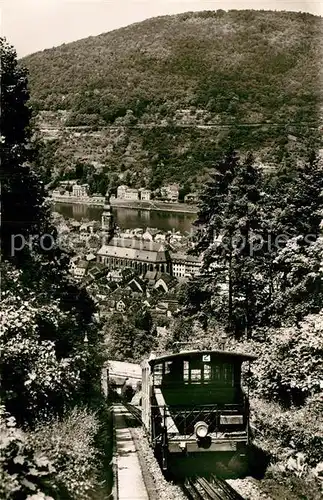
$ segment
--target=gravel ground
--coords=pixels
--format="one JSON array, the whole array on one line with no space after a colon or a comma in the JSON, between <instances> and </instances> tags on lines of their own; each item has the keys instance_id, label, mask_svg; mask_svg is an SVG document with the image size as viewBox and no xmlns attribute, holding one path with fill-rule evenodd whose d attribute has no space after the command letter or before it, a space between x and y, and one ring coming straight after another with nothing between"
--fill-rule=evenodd
<instances>
[{"instance_id":1,"label":"gravel ground","mask_svg":"<svg viewBox=\"0 0 323 500\"><path fill-rule=\"evenodd\" d=\"M288 477L280 476L282 477L268 478L257 480L250 477L243 479L228 480L228 483L246 500L322 500L323 496L323 489L321 490L317 484L310 480L310 478L297 478L292 476Z\"/></svg>"},{"instance_id":2,"label":"gravel ground","mask_svg":"<svg viewBox=\"0 0 323 500\"><path fill-rule=\"evenodd\" d=\"M229 484L246 500L271 500L272 498L265 493L261 491L255 480L251 478L247 478L243 479L235 479L227 480L228 484Z\"/></svg>"},{"instance_id":3,"label":"gravel ground","mask_svg":"<svg viewBox=\"0 0 323 500\"><path fill-rule=\"evenodd\" d=\"M170 482L166 481L150 447L142 429L133 427L132 432L136 440L136 447L138 447L141 458L144 460L155 487L155 495L153 495L156 500L186 500L186 498L180 487Z\"/></svg>"}]
</instances>

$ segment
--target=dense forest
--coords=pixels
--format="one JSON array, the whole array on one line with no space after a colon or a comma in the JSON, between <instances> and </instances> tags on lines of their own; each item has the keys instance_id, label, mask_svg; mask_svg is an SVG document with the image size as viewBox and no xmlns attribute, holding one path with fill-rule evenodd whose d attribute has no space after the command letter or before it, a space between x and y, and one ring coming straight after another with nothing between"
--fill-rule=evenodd
<instances>
[{"instance_id":1,"label":"dense forest","mask_svg":"<svg viewBox=\"0 0 323 500\"><path fill-rule=\"evenodd\" d=\"M303 13L256 11L222 11L218 10L154 18L115 31L42 51L24 58L22 62L29 69L31 98L35 118L44 138L42 164L47 177L54 172L60 176L73 171L77 161L100 170L100 175L111 177L111 173L121 173L128 183L134 185L145 184L157 189L164 181L181 181L184 175L194 189L203 183L207 172L230 145L241 153L252 150L259 162L274 165L289 157L305 159L308 149L319 145L319 123L322 99L319 81L321 67L322 21L319 17ZM75 131L69 127L90 127Z\"/></svg>"}]
</instances>

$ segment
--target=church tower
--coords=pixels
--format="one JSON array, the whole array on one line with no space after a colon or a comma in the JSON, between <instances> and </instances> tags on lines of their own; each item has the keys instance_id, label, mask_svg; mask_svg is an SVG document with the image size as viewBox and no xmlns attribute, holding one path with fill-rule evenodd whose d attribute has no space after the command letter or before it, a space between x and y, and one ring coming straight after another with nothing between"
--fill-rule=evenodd
<instances>
[{"instance_id":1,"label":"church tower","mask_svg":"<svg viewBox=\"0 0 323 500\"><path fill-rule=\"evenodd\" d=\"M111 240L114 234L115 227L113 217L112 211L110 203L110 194L111 193L107 192L105 197L104 210L101 217L101 224L102 230L105 234L106 238L106 244Z\"/></svg>"}]
</instances>

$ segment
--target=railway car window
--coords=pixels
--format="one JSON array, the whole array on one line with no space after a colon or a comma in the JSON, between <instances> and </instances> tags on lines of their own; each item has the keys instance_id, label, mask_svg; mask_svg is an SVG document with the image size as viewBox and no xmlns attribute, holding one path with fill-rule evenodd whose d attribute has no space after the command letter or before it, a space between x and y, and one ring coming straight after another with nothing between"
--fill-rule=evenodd
<instances>
[{"instance_id":1,"label":"railway car window","mask_svg":"<svg viewBox=\"0 0 323 500\"><path fill-rule=\"evenodd\" d=\"M208 364L204 363L204 369L203 378L205 383L208 383L211 379L211 366Z\"/></svg>"},{"instance_id":2,"label":"railway car window","mask_svg":"<svg viewBox=\"0 0 323 500\"><path fill-rule=\"evenodd\" d=\"M191 369L191 374L190 372L191 378L191 383L200 383L201 381L201 369Z\"/></svg>"},{"instance_id":3,"label":"railway car window","mask_svg":"<svg viewBox=\"0 0 323 500\"><path fill-rule=\"evenodd\" d=\"M231 364L227 363L221 363L213 366L213 377L214 383L220 386L232 386L233 384L233 367Z\"/></svg>"},{"instance_id":4,"label":"railway car window","mask_svg":"<svg viewBox=\"0 0 323 500\"><path fill-rule=\"evenodd\" d=\"M214 368L214 381L216 382L220 382L221 380L221 369L220 365L215 365Z\"/></svg>"},{"instance_id":5,"label":"railway car window","mask_svg":"<svg viewBox=\"0 0 323 500\"><path fill-rule=\"evenodd\" d=\"M184 383L188 384L189 382L189 361L184 361L183 364L183 377Z\"/></svg>"},{"instance_id":6,"label":"railway car window","mask_svg":"<svg viewBox=\"0 0 323 500\"><path fill-rule=\"evenodd\" d=\"M233 381L233 368L231 364L223 364L223 381L224 381L226 385L232 385Z\"/></svg>"},{"instance_id":7,"label":"railway car window","mask_svg":"<svg viewBox=\"0 0 323 500\"><path fill-rule=\"evenodd\" d=\"M162 381L163 373L163 364L156 364L154 368L154 384L157 385L161 385Z\"/></svg>"},{"instance_id":8,"label":"railway car window","mask_svg":"<svg viewBox=\"0 0 323 500\"><path fill-rule=\"evenodd\" d=\"M169 374L171 373L172 363L173 362L169 361L165 363L165 374Z\"/></svg>"}]
</instances>

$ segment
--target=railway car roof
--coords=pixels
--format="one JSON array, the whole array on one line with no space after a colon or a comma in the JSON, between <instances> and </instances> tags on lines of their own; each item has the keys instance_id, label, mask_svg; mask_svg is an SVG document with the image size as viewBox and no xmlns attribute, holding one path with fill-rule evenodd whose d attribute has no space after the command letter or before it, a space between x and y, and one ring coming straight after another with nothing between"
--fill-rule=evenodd
<instances>
[{"instance_id":1,"label":"railway car roof","mask_svg":"<svg viewBox=\"0 0 323 500\"><path fill-rule=\"evenodd\" d=\"M258 358L257 356L244 353L235 352L235 351L211 350L205 350L201 351L197 350L191 351L183 351L154 358L148 360L149 364L152 365L156 364L160 362L171 360L176 358L185 357L192 357L196 355L201 355L214 354L220 357L227 358L234 358L240 361L252 361Z\"/></svg>"}]
</instances>

